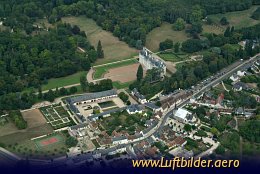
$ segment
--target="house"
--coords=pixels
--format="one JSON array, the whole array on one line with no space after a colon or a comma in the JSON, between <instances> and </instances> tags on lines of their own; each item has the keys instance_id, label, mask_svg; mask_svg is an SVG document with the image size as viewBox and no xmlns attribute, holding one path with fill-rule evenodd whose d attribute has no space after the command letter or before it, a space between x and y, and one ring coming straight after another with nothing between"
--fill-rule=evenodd
<instances>
[{"instance_id":1,"label":"house","mask_svg":"<svg viewBox=\"0 0 260 174\"><path fill-rule=\"evenodd\" d=\"M241 70L237 71L237 75L240 77L242 77L246 75L246 72L244 71L239 71Z\"/></svg>"},{"instance_id":2,"label":"house","mask_svg":"<svg viewBox=\"0 0 260 174\"><path fill-rule=\"evenodd\" d=\"M180 108L176 111L176 109L173 114L173 118L180 122L184 123L188 123L187 122L192 120L193 117L191 112L187 111L186 109Z\"/></svg>"},{"instance_id":3,"label":"house","mask_svg":"<svg viewBox=\"0 0 260 174\"><path fill-rule=\"evenodd\" d=\"M136 96L136 98L138 101L139 102L142 104L146 103L147 101L144 95L140 94L136 88L134 88L131 93L135 98Z\"/></svg>"},{"instance_id":4,"label":"house","mask_svg":"<svg viewBox=\"0 0 260 174\"><path fill-rule=\"evenodd\" d=\"M108 117L112 114L117 112L121 112L127 108L125 107L121 107L123 108L117 108L106 111L96 114L89 116L88 117L89 120L92 121L96 121L100 119L101 118Z\"/></svg>"},{"instance_id":5,"label":"house","mask_svg":"<svg viewBox=\"0 0 260 174\"><path fill-rule=\"evenodd\" d=\"M244 115L245 113L244 108L240 107L236 109L235 112L236 115Z\"/></svg>"},{"instance_id":6,"label":"house","mask_svg":"<svg viewBox=\"0 0 260 174\"><path fill-rule=\"evenodd\" d=\"M249 89L248 85L242 82L238 82L234 84L232 89L235 91L240 91Z\"/></svg>"},{"instance_id":7,"label":"house","mask_svg":"<svg viewBox=\"0 0 260 174\"><path fill-rule=\"evenodd\" d=\"M149 102L147 102L146 104L145 102L145 107L146 107L152 110L154 113L162 111L162 108L158 106L153 103Z\"/></svg>"},{"instance_id":8,"label":"house","mask_svg":"<svg viewBox=\"0 0 260 174\"><path fill-rule=\"evenodd\" d=\"M249 112L247 112L244 108L240 107L235 110L235 114L239 116L243 116L247 118L251 117L252 115L253 117L253 113Z\"/></svg>"},{"instance_id":9,"label":"house","mask_svg":"<svg viewBox=\"0 0 260 174\"><path fill-rule=\"evenodd\" d=\"M127 113L131 115L134 114L142 114L142 113L144 109L145 108L141 105L135 104L131 105L129 105L126 109L126 111L129 112Z\"/></svg>"},{"instance_id":10,"label":"house","mask_svg":"<svg viewBox=\"0 0 260 174\"><path fill-rule=\"evenodd\" d=\"M128 140L126 136L120 136L118 137L113 137L112 139L113 145L115 145L124 144L128 142Z\"/></svg>"},{"instance_id":11,"label":"house","mask_svg":"<svg viewBox=\"0 0 260 174\"><path fill-rule=\"evenodd\" d=\"M86 129L88 125L87 123L83 123L73 126L69 127L68 131L70 135L74 136L75 137L81 137L85 135L84 132L85 128Z\"/></svg>"},{"instance_id":12,"label":"house","mask_svg":"<svg viewBox=\"0 0 260 174\"><path fill-rule=\"evenodd\" d=\"M230 78L233 82L235 82L239 80L239 76L237 74L233 74Z\"/></svg>"}]
</instances>

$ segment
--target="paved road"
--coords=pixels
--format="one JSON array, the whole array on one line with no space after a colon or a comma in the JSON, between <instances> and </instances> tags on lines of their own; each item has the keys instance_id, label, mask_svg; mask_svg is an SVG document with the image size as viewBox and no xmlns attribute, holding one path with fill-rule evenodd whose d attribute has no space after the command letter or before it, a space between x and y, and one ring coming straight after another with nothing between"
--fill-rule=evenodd
<instances>
[{"instance_id":1,"label":"paved road","mask_svg":"<svg viewBox=\"0 0 260 174\"><path fill-rule=\"evenodd\" d=\"M255 56L249 60L245 61L238 61L224 69L218 74L212 77L213 80L214 78L216 79L202 85L206 85L204 87L200 87L198 91L197 89L199 86L199 85L192 90L193 94L192 97L194 97L198 96L204 92L220 82L224 79L230 76L238 70L250 67L256 59L260 59L260 52L259 54ZM172 115L173 111L175 106L173 106L165 113L164 114L156 127L146 134L144 135L142 139L134 140L131 142L123 144L116 146L118 148L126 147L128 145L135 143L137 143L155 134L156 132L161 131L162 127L163 128L166 121L169 116ZM215 142L212 147L200 155L203 156L207 154L211 151L215 150L217 148L217 144ZM188 98L177 105L177 107L182 107L189 102L189 101L191 97Z\"/></svg>"}]
</instances>

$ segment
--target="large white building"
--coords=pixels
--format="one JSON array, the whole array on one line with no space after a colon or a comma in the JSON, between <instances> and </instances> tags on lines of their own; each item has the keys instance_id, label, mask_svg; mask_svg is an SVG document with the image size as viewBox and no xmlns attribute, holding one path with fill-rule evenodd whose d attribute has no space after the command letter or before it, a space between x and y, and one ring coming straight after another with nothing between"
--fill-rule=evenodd
<instances>
[{"instance_id":1,"label":"large white building","mask_svg":"<svg viewBox=\"0 0 260 174\"><path fill-rule=\"evenodd\" d=\"M157 68L159 69L161 73L161 77L165 76L166 74L166 65L164 61L151 51L144 47L143 48L140 52L139 55L139 62L143 65L146 70L153 69L153 68Z\"/></svg>"},{"instance_id":2,"label":"large white building","mask_svg":"<svg viewBox=\"0 0 260 174\"><path fill-rule=\"evenodd\" d=\"M185 109L180 108L176 111L175 112L174 114L173 112L173 118L180 122L185 123L186 123L191 120L192 120L193 117L191 112L190 112Z\"/></svg>"}]
</instances>

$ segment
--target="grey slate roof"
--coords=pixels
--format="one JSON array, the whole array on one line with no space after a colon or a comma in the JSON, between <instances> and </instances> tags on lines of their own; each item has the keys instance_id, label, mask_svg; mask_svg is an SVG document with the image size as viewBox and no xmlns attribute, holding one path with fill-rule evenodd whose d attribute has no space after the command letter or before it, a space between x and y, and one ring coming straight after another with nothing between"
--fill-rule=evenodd
<instances>
[{"instance_id":1,"label":"grey slate roof","mask_svg":"<svg viewBox=\"0 0 260 174\"><path fill-rule=\"evenodd\" d=\"M86 127L88 124L87 123L83 123L78 125L72 126L70 128L71 130L75 130Z\"/></svg>"},{"instance_id":2,"label":"grey slate roof","mask_svg":"<svg viewBox=\"0 0 260 174\"><path fill-rule=\"evenodd\" d=\"M106 114L111 114L117 112L122 111L126 109L126 107L121 107L123 108L118 108L109 110L101 113L89 116L88 119L92 121L96 118L100 117L101 116L108 115Z\"/></svg>"},{"instance_id":3,"label":"grey slate roof","mask_svg":"<svg viewBox=\"0 0 260 174\"><path fill-rule=\"evenodd\" d=\"M112 140L114 142L124 140L128 138L125 136L120 136L118 137L113 137Z\"/></svg>"},{"instance_id":4,"label":"grey slate roof","mask_svg":"<svg viewBox=\"0 0 260 174\"><path fill-rule=\"evenodd\" d=\"M110 90L99 92L94 93L86 94L80 96L72 97L67 99L67 102L72 103L73 103L89 100L96 99L108 96L117 95L117 94L116 90L112 89L113 90Z\"/></svg>"},{"instance_id":5,"label":"grey slate roof","mask_svg":"<svg viewBox=\"0 0 260 174\"><path fill-rule=\"evenodd\" d=\"M149 108L152 109L159 109L161 107L159 107L153 103L149 102L147 103L144 104L144 105Z\"/></svg>"},{"instance_id":6,"label":"grey slate roof","mask_svg":"<svg viewBox=\"0 0 260 174\"><path fill-rule=\"evenodd\" d=\"M139 99L143 100L146 99L144 95L140 94L136 88L134 88L133 91L134 95Z\"/></svg>"},{"instance_id":7,"label":"grey slate roof","mask_svg":"<svg viewBox=\"0 0 260 174\"><path fill-rule=\"evenodd\" d=\"M129 110L131 112L138 112L143 110L143 109L142 105L134 104L132 105L127 106L127 110Z\"/></svg>"}]
</instances>

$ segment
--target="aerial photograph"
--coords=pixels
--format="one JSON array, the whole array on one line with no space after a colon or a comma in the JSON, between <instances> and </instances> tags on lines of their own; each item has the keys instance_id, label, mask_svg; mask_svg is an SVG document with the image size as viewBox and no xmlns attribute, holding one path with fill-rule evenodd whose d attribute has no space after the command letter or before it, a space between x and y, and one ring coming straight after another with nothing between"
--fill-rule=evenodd
<instances>
[{"instance_id":1,"label":"aerial photograph","mask_svg":"<svg viewBox=\"0 0 260 174\"><path fill-rule=\"evenodd\" d=\"M0 172L61 174L134 173L138 174L169 173L232 173L239 174L260 173L260 0L0 0Z\"/></svg>"}]
</instances>

